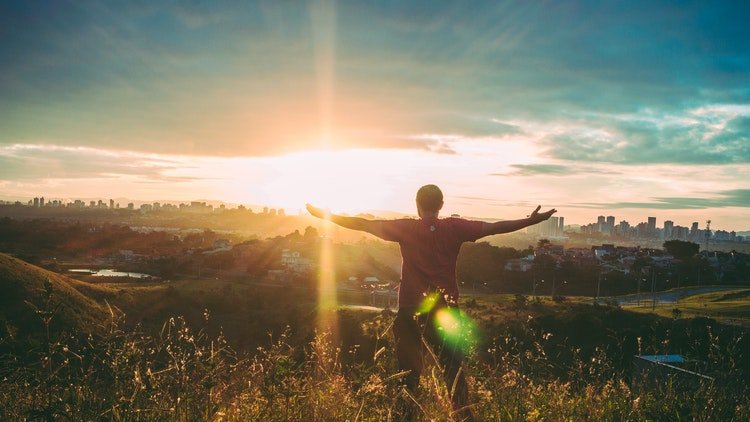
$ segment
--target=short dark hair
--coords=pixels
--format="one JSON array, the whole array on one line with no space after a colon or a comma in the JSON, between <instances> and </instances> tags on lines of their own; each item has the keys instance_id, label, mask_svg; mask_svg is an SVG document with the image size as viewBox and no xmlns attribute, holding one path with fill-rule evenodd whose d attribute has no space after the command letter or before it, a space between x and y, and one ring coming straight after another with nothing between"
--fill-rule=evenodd
<instances>
[{"instance_id":1,"label":"short dark hair","mask_svg":"<svg viewBox=\"0 0 750 422\"><path fill-rule=\"evenodd\" d=\"M443 194L439 187L433 184L421 186L416 195L416 200L418 207L427 212L435 212L440 210L443 205Z\"/></svg>"}]
</instances>

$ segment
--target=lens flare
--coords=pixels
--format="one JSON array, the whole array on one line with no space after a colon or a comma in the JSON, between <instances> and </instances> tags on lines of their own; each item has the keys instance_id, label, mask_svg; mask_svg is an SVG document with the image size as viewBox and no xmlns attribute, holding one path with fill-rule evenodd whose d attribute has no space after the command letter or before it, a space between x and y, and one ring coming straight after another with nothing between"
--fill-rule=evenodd
<instances>
[{"instance_id":1,"label":"lens flare","mask_svg":"<svg viewBox=\"0 0 750 422\"><path fill-rule=\"evenodd\" d=\"M435 315L433 322L437 331L445 343L460 350L465 353L469 352L477 342L478 338L478 330L476 325L472 319L465 313L454 307L446 307L435 310Z\"/></svg>"},{"instance_id":2,"label":"lens flare","mask_svg":"<svg viewBox=\"0 0 750 422\"><path fill-rule=\"evenodd\" d=\"M440 296L438 293L433 293L426 295L420 304L416 312L417 315L429 313L435 307L439 300Z\"/></svg>"}]
</instances>

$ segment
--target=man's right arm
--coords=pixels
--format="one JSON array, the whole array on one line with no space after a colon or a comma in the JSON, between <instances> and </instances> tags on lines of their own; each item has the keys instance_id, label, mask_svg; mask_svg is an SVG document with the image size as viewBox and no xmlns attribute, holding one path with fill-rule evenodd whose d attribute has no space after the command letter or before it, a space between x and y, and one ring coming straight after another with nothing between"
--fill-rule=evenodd
<instances>
[{"instance_id":1,"label":"man's right arm","mask_svg":"<svg viewBox=\"0 0 750 422\"><path fill-rule=\"evenodd\" d=\"M330 221L342 227L353 230L362 231L372 234L383 239L384 233L383 235L382 221L378 220L373 220L357 217L344 216L333 214L326 210L315 207L310 204L305 205L309 213L318 218Z\"/></svg>"}]
</instances>

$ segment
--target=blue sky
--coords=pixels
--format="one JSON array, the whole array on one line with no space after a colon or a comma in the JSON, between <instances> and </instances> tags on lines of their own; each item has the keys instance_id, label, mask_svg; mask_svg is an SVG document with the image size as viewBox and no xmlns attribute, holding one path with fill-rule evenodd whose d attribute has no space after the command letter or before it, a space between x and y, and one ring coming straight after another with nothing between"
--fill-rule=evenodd
<instances>
[{"instance_id":1,"label":"blue sky","mask_svg":"<svg viewBox=\"0 0 750 422\"><path fill-rule=\"evenodd\" d=\"M212 198L234 202L269 203L294 209L308 200L324 201L342 209L391 209L409 213L419 183L436 182L443 186L454 212L485 217L513 218L535 203L558 207L573 222L586 222L609 210L634 223L652 214L686 226L694 219L712 218L720 228L750 229L750 27L748 2L319 2L3 2L0 11L0 192L4 197L56 196L62 198L105 196L113 189L131 198Z\"/></svg>"}]
</instances>

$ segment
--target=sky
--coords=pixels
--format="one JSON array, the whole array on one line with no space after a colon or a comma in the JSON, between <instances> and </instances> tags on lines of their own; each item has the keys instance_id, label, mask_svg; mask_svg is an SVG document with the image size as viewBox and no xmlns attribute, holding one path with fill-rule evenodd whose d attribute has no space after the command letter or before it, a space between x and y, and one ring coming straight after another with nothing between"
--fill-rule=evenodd
<instances>
[{"instance_id":1,"label":"sky","mask_svg":"<svg viewBox=\"0 0 750 422\"><path fill-rule=\"evenodd\" d=\"M281 207L294 214L308 202L347 214L376 209L414 214L414 193L424 183L437 183L446 195L444 214L503 219L522 218L537 205L556 208L568 223L586 224L605 214L636 224L651 216L685 226L711 219L713 228L750 231L750 6L749 2L575 1L479 1L469 2L399 1L123 2L1 1L0 6L0 199L60 199L125 197L137 200L210 200Z\"/></svg>"}]
</instances>

